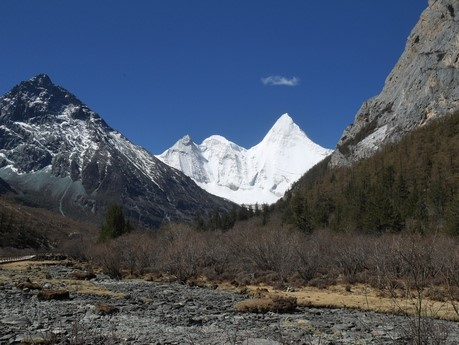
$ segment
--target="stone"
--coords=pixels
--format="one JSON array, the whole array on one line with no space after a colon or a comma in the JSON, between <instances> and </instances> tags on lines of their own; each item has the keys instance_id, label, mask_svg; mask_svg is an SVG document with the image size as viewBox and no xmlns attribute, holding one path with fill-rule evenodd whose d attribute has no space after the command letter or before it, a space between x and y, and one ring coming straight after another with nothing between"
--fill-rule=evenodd
<instances>
[{"instance_id":1,"label":"stone","mask_svg":"<svg viewBox=\"0 0 459 345\"><path fill-rule=\"evenodd\" d=\"M95 310L97 314L102 315L108 315L113 314L118 312L119 310L118 308L112 305L105 303L97 303L95 306Z\"/></svg>"},{"instance_id":2,"label":"stone","mask_svg":"<svg viewBox=\"0 0 459 345\"><path fill-rule=\"evenodd\" d=\"M344 309L310 308L297 306L295 310L281 314L270 312L263 314L239 313L231 306L247 297L239 293L198 287L192 288L176 283L163 283L134 280L115 281L108 278L95 283L113 292L132 295L130 300L120 299L112 300L110 296L91 295L75 293L72 299L64 302L38 302L20 292L12 293L7 289L0 291L0 300L4 302L0 310L0 344L10 344L37 335L55 337L53 344L62 345L74 340L73 336L77 333L79 343L92 344L225 344L267 345L290 344L369 344L382 345L410 343L401 338L404 328L410 320L406 316L381 314ZM451 333L441 344L450 345L457 344L459 333L455 322L433 320L436 327L445 326ZM67 279L69 271L58 267L49 267L56 279ZM119 311L103 315L96 312L96 305L110 305ZM152 298L152 302L144 304L134 303L146 297ZM181 301L181 307L176 309L171 305Z\"/></svg>"},{"instance_id":3,"label":"stone","mask_svg":"<svg viewBox=\"0 0 459 345\"><path fill-rule=\"evenodd\" d=\"M243 345L282 345L282 343L272 340L267 339L253 338L248 338L250 339L246 339L243 343Z\"/></svg>"},{"instance_id":4,"label":"stone","mask_svg":"<svg viewBox=\"0 0 459 345\"><path fill-rule=\"evenodd\" d=\"M17 288L24 290L40 290L41 288L40 284L34 283L28 278L24 281L16 283Z\"/></svg>"},{"instance_id":5,"label":"stone","mask_svg":"<svg viewBox=\"0 0 459 345\"><path fill-rule=\"evenodd\" d=\"M93 272L89 271L75 271L70 274L70 277L77 280L90 280L96 278L96 276Z\"/></svg>"}]
</instances>

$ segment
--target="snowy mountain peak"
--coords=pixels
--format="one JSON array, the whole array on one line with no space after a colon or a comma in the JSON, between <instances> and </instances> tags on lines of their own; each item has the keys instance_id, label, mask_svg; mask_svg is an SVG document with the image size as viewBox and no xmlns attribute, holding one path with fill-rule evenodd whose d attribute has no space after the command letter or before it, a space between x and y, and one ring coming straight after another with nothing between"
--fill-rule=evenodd
<instances>
[{"instance_id":1,"label":"snowy mountain peak","mask_svg":"<svg viewBox=\"0 0 459 345\"><path fill-rule=\"evenodd\" d=\"M273 203L283 196L286 190L308 170L314 165L330 154L331 150L325 149L312 142L294 122L292 118L286 113L279 118L261 142L250 149L246 149L234 143L219 135L213 135L206 139L199 145L193 144L186 147L180 141L157 157L168 165L180 170L197 182L199 186L211 193L233 201L240 204Z\"/></svg>"},{"instance_id":2,"label":"snowy mountain peak","mask_svg":"<svg viewBox=\"0 0 459 345\"><path fill-rule=\"evenodd\" d=\"M102 124L106 124L102 120L76 97L66 90L52 83L48 75L44 74L40 74L30 79L22 82L16 86L0 99L0 107L2 110L0 114L0 119L11 121L17 121L38 123L65 116L75 119L86 120L92 118L97 118Z\"/></svg>"},{"instance_id":3,"label":"snowy mountain peak","mask_svg":"<svg viewBox=\"0 0 459 345\"><path fill-rule=\"evenodd\" d=\"M219 146L223 148L227 147L228 149L233 150L240 151L245 149L241 147L233 142L232 142L228 140L224 137L219 135L212 135L203 141L203 142L200 146L201 148L205 148L213 146Z\"/></svg>"},{"instance_id":4,"label":"snowy mountain peak","mask_svg":"<svg viewBox=\"0 0 459 345\"><path fill-rule=\"evenodd\" d=\"M222 143L224 144L229 142L225 137L218 135L211 135L211 136L207 138L202 142L209 142Z\"/></svg>"},{"instance_id":5,"label":"snowy mountain peak","mask_svg":"<svg viewBox=\"0 0 459 345\"><path fill-rule=\"evenodd\" d=\"M13 92L18 90L24 91L28 94L35 94L39 95L48 94L57 89L61 89L55 85L47 74L40 74L28 80L22 82L18 85L12 90Z\"/></svg>"},{"instance_id":6,"label":"snowy mountain peak","mask_svg":"<svg viewBox=\"0 0 459 345\"><path fill-rule=\"evenodd\" d=\"M294 122L292 118L290 117L288 113L285 113L277 120L271 129L270 132L280 133L284 133L287 134L291 131L296 128L299 128Z\"/></svg>"},{"instance_id":7,"label":"snowy mountain peak","mask_svg":"<svg viewBox=\"0 0 459 345\"><path fill-rule=\"evenodd\" d=\"M169 167L107 125L104 120L64 88L53 84L47 75L41 74L31 79L22 82L0 98L0 177L22 194L27 202L43 206L61 214L99 222L107 206L114 202L122 204L128 217L144 225L158 225L164 220L191 220L198 212L205 216L216 209L227 210L232 209L233 205L205 192L182 173ZM179 148L188 147L190 152L196 147L188 136L188 146L183 145Z\"/></svg>"},{"instance_id":8,"label":"snowy mountain peak","mask_svg":"<svg viewBox=\"0 0 459 345\"><path fill-rule=\"evenodd\" d=\"M270 142L277 143L277 145L289 145L289 146L298 141L310 141L305 134L287 113L285 113L280 117L266 135L260 144L256 145L258 146L263 143L266 145Z\"/></svg>"},{"instance_id":9,"label":"snowy mountain peak","mask_svg":"<svg viewBox=\"0 0 459 345\"><path fill-rule=\"evenodd\" d=\"M32 78L31 78L29 82L38 86L47 87L53 84L50 78L47 74L43 73L44 74L40 74Z\"/></svg>"},{"instance_id":10,"label":"snowy mountain peak","mask_svg":"<svg viewBox=\"0 0 459 345\"><path fill-rule=\"evenodd\" d=\"M188 134L184 136L180 141L180 143L184 145L184 146L188 146L194 144L194 143L191 137Z\"/></svg>"}]
</instances>

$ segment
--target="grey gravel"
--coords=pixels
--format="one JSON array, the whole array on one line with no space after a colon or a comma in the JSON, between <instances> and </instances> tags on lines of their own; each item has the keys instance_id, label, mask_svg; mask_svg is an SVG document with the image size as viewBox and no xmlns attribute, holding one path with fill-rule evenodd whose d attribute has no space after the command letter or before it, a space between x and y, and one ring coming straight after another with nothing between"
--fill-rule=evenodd
<instances>
[{"instance_id":1,"label":"grey gravel","mask_svg":"<svg viewBox=\"0 0 459 345\"><path fill-rule=\"evenodd\" d=\"M284 314L269 313L265 314L239 313L232 308L236 302L246 299L247 295L215 289L184 285L178 283L150 282L139 280L116 281L104 276L99 276L91 282L117 292L126 293L126 298L117 299L105 296L93 296L71 293L71 299L62 301L39 301L36 296L37 292L17 289L13 283L5 283L0 290L0 344L38 343L46 340L53 344L234 344L257 345L301 344L410 344L409 333L410 319L406 317L343 309L326 309L299 307L294 313ZM433 330L431 339L426 337L426 344L457 344L459 331L456 323L436 320L428 320L425 324ZM107 303L119 309L118 313L107 315L98 315L95 307L97 303ZM56 266L51 273L54 277L66 277L70 268Z\"/></svg>"}]
</instances>

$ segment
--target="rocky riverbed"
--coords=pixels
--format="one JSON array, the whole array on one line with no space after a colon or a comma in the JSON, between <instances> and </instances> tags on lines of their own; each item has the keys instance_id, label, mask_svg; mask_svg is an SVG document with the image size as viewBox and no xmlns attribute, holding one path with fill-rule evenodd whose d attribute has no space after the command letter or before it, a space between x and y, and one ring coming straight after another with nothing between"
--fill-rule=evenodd
<instances>
[{"instance_id":1,"label":"rocky riverbed","mask_svg":"<svg viewBox=\"0 0 459 345\"><path fill-rule=\"evenodd\" d=\"M138 280L117 281L100 274L83 285L75 285L69 278L75 271L74 267L57 264L39 268L18 269L0 266L0 344L31 344L36 343L59 344L245 344L260 345L295 344L409 344L413 332L409 330L412 318L353 310L298 307L294 312L282 314L269 312L264 314L242 313L235 310L234 304L250 297L243 293L181 284ZM429 319L424 324L426 337L429 331L431 343L438 339L438 344L458 344L459 331L456 323ZM46 290L68 291L69 295L58 300L52 299L48 300L40 293ZM41 275L47 279L40 280Z\"/></svg>"}]
</instances>

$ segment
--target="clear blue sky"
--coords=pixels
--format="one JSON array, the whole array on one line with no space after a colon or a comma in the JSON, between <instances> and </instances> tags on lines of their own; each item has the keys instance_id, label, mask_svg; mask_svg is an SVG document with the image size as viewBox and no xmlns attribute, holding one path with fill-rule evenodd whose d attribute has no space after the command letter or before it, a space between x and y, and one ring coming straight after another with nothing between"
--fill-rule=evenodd
<instances>
[{"instance_id":1,"label":"clear blue sky","mask_svg":"<svg viewBox=\"0 0 459 345\"><path fill-rule=\"evenodd\" d=\"M0 40L0 95L15 85L40 73L47 73L55 83L69 90L105 119L112 126L134 142L157 155L187 133L198 143L212 134L219 134L247 148L259 142L280 115L287 111L311 139L325 147L334 148L345 127L352 122L357 111L364 100L379 93L387 76L403 51L407 37L427 5L427 0L336 0L320 1L298 0L116 0L85 0L73 1L51 0L0 0ZM278 82L292 85L271 85Z\"/></svg>"}]
</instances>

